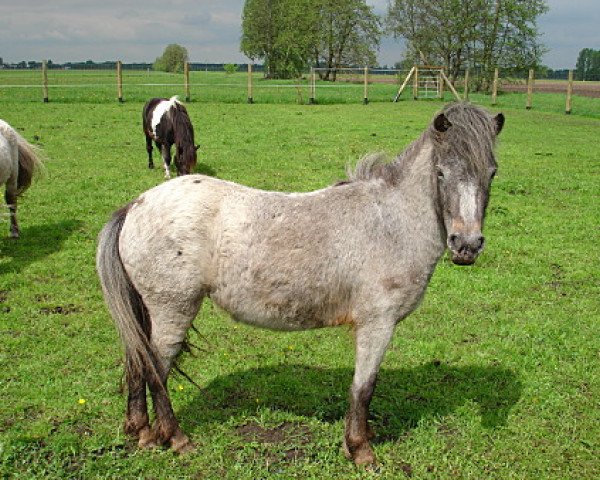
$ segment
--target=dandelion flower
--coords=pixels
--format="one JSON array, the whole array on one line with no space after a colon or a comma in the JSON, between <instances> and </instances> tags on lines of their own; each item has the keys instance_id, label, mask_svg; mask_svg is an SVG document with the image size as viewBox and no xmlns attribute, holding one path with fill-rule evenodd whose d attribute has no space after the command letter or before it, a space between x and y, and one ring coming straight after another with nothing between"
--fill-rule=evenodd
<instances>
[{"instance_id":1,"label":"dandelion flower","mask_svg":"<svg viewBox=\"0 0 600 480\"><path fill-rule=\"evenodd\" d=\"M81 397L78 401L78 402L80 405L84 405L86 403L86 399L82 398Z\"/></svg>"}]
</instances>

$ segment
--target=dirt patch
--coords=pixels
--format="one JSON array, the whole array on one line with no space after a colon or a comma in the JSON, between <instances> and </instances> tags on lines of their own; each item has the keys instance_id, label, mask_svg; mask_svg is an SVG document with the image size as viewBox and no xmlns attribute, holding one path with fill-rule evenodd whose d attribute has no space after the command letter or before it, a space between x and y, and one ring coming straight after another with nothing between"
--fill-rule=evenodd
<instances>
[{"instance_id":1,"label":"dirt patch","mask_svg":"<svg viewBox=\"0 0 600 480\"><path fill-rule=\"evenodd\" d=\"M294 462L306 456L306 453L303 447L312 441L312 435L309 428L305 425L289 422L285 422L273 428L266 428L253 422L236 428L236 433L246 442L251 442L282 447L283 451L278 454L273 451L268 452L268 456L267 460L269 464L275 464L281 462Z\"/></svg>"},{"instance_id":2,"label":"dirt patch","mask_svg":"<svg viewBox=\"0 0 600 480\"><path fill-rule=\"evenodd\" d=\"M67 315L80 312L83 310L82 307L72 304L68 304L66 305L59 305L51 307L43 307L39 310L41 314L48 315L54 314Z\"/></svg>"},{"instance_id":3,"label":"dirt patch","mask_svg":"<svg viewBox=\"0 0 600 480\"><path fill-rule=\"evenodd\" d=\"M566 94L568 82L566 81L535 80L533 92L536 93L562 93ZM600 82L573 82L573 94L583 96L594 98L600 98ZM518 92L523 93L527 91L527 86L525 82L515 83L508 83L504 82L501 87L501 91L508 92Z\"/></svg>"}]
</instances>

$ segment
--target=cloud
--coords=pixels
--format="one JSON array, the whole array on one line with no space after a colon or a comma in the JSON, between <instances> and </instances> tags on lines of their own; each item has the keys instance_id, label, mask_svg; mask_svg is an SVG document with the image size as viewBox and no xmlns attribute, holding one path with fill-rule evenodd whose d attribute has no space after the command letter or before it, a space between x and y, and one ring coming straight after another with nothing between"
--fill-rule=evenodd
<instances>
[{"instance_id":1,"label":"cloud","mask_svg":"<svg viewBox=\"0 0 600 480\"><path fill-rule=\"evenodd\" d=\"M141 61L153 61L169 43L177 43L186 47L192 61L213 62L242 62L247 60L238 50L241 31L241 14L245 0L175 0L167 2L163 0L103 0L99 2L75 0L6 0L0 3L0 41L4 62L49 59L60 62L92 59L98 61L121 59L126 62ZM543 60L553 68L572 67L581 48L595 48L599 47L600 3L596 0L548 0L550 11L539 19L540 30L546 34L541 39L551 50ZM403 44L391 38L384 38L379 55L379 63L391 65L402 58ZM367 0L377 14L384 15L387 10L388 0Z\"/></svg>"}]
</instances>

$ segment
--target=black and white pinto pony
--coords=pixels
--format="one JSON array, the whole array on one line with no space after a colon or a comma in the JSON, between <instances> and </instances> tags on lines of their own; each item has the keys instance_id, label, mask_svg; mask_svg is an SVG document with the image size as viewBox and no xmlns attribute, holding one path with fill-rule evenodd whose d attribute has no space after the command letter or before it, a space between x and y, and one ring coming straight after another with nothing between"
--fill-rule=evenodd
<instances>
[{"instance_id":1,"label":"black and white pinto pony","mask_svg":"<svg viewBox=\"0 0 600 480\"><path fill-rule=\"evenodd\" d=\"M10 218L10 237L19 238L20 230L17 220L17 198L29 188L36 173L40 171L43 165L41 153L37 148L26 141L17 131L4 121L0 119L0 184L5 184L5 201L9 210Z\"/></svg>"},{"instance_id":2,"label":"black and white pinto pony","mask_svg":"<svg viewBox=\"0 0 600 480\"><path fill-rule=\"evenodd\" d=\"M154 141L162 156L165 170L165 178L170 178L171 146L175 143L176 149L174 157L177 175L191 174L196 165L198 147L194 142L194 129L185 106L174 96L169 99L161 98L153 98L146 103L143 109L143 128L146 138L146 147L148 155L148 168L154 168L152 153Z\"/></svg>"},{"instance_id":3,"label":"black and white pinto pony","mask_svg":"<svg viewBox=\"0 0 600 480\"><path fill-rule=\"evenodd\" d=\"M455 264L472 265L484 247L482 228L496 162L493 151L495 140L505 121L502 113L494 116L469 103L455 103L440 112L423 134L390 164L377 154L364 157L347 181L308 193L286 193L263 191L202 175L184 176L152 188L115 213L98 236L97 267L105 298L124 345L128 391L125 432L139 439L139 446L169 445L180 453L193 448L174 415L167 389L168 374L205 296L230 313L235 320L276 330L299 330L347 324L354 327L356 344L355 370L345 424L344 448L346 455L358 464L375 462L369 441L374 435L368 424L368 411L380 365L397 323L417 308L437 263L447 247ZM150 427L145 387L149 387L155 412L155 423Z\"/></svg>"}]
</instances>

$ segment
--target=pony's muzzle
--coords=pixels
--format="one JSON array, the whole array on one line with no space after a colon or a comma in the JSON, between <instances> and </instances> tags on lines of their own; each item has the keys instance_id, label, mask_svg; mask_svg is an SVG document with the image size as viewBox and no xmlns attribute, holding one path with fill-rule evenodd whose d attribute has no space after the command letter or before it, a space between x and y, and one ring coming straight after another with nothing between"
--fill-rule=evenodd
<instances>
[{"instance_id":1,"label":"pony's muzzle","mask_svg":"<svg viewBox=\"0 0 600 480\"><path fill-rule=\"evenodd\" d=\"M477 233L466 234L460 233L452 233L448 235L447 242L448 248L450 249L453 263L460 265L470 265L474 263L476 259L483 249L485 240L481 233L477 231Z\"/></svg>"}]
</instances>

